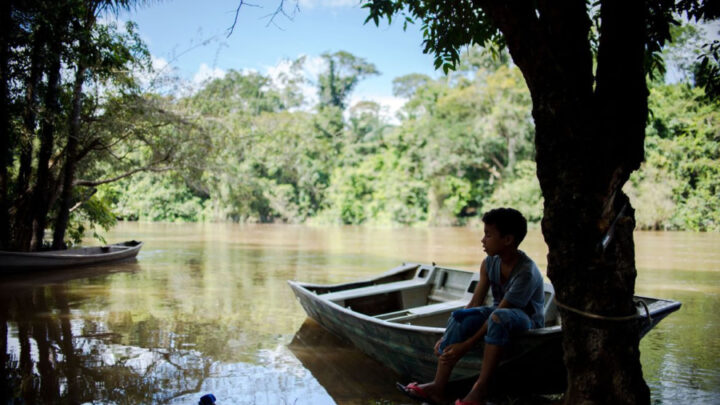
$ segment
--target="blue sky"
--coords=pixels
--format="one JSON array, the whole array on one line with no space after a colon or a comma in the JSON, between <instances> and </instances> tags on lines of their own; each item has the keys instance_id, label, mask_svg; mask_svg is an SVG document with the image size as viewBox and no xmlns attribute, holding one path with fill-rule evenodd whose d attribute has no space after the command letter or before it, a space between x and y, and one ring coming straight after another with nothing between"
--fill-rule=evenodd
<instances>
[{"instance_id":1,"label":"blue sky","mask_svg":"<svg viewBox=\"0 0 720 405\"><path fill-rule=\"evenodd\" d=\"M402 21L397 21L390 25L384 22L378 27L373 23L363 24L368 12L359 7L359 0L301 0L292 20L278 14L271 24L268 16L280 5L280 0L256 0L242 6L234 31L228 39L226 31L232 24L240 0L173 0L150 4L120 15L120 20L132 20L138 23L141 35L156 60L170 63L179 75L189 80L217 76L230 69L241 70L250 69L265 73L285 60L293 60L305 54L309 59L316 58L324 52L347 51L376 65L382 75L366 79L358 85L352 100L371 99L389 104L401 102L392 98L392 79L410 73L423 73L436 77L441 74L433 69L433 57L422 53L422 34L418 25L409 25L405 32L402 28ZM286 10L291 13L296 3L286 1Z\"/></svg>"},{"instance_id":2,"label":"blue sky","mask_svg":"<svg viewBox=\"0 0 720 405\"><path fill-rule=\"evenodd\" d=\"M351 98L351 103L361 100L375 100L388 107L387 116L392 117L404 100L392 97L392 79L410 73L423 73L435 77L441 76L433 67L433 57L422 53L422 34L419 25L409 24L407 30L402 30L402 20L389 25L384 20L378 28L373 23L363 24L368 13L359 6L359 0L285 0L287 13L295 14L292 20L278 14L271 24L269 16L281 4L281 0L246 0L240 11L235 29L229 39L226 34L234 19L236 9L242 0L166 0L152 3L120 15L119 20L132 20L138 23L140 32L158 65L169 63L182 78L196 82L212 77L218 77L230 69L241 70L251 69L267 75L281 68L283 61L294 60L302 55L307 55L306 73L311 76L321 68L316 62L323 52L347 51L376 65L382 75L365 79L359 84ZM717 39L720 25L716 22L706 27L708 34ZM674 81L672 65L669 81ZM308 85L306 95L313 89ZM299 10L293 10L297 3Z\"/></svg>"}]
</instances>

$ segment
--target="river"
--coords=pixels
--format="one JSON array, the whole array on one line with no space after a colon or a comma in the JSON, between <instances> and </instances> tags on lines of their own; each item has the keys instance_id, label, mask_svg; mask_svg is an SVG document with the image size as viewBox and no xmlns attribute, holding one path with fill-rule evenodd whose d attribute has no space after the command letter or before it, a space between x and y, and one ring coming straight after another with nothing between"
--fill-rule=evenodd
<instances>
[{"instance_id":1,"label":"river","mask_svg":"<svg viewBox=\"0 0 720 405\"><path fill-rule=\"evenodd\" d=\"M5 384L27 403L196 404L201 395L212 392L221 404L379 404L408 403L394 388L395 374L309 322L284 281L291 279L321 283L335 283L371 276L406 261L433 262L449 267L476 269L481 259L480 230L471 228L410 228L320 227L277 225L121 223L105 235L108 242L136 239L146 242L136 261L0 279L0 320ZM643 371L655 404L714 404L720 397L720 233L639 232L635 235L638 273L636 293L682 301L682 308L661 322L641 342ZM539 230L531 230L521 247L544 269L546 248Z\"/></svg>"}]
</instances>

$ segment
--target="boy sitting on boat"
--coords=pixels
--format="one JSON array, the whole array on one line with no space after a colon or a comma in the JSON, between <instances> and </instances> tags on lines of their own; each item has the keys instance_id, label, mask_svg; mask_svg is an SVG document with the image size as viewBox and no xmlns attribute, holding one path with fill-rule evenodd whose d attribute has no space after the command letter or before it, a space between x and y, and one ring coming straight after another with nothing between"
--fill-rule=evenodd
<instances>
[{"instance_id":1,"label":"boy sitting on boat","mask_svg":"<svg viewBox=\"0 0 720 405\"><path fill-rule=\"evenodd\" d=\"M464 399L455 401L455 405L466 405L485 404L489 381L500 360L503 347L508 344L513 334L544 326L543 306L544 302L543 278L534 261L518 248L527 233L527 222L519 211L509 208L498 208L483 214L484 232L482 244L487 256L480 267L480 278L471 300L465 308L453 312L449 319L444 336L436 343L434 350L439 359L435 379L425 384L411 383L407 385L398 384L398 388L414 399L431 402L440 402L453 368L462 356L484 339L483 361L479 377ZM492 290L493 302L491 306L483 306L488 292Z\"/></svg>"}]
</instances>

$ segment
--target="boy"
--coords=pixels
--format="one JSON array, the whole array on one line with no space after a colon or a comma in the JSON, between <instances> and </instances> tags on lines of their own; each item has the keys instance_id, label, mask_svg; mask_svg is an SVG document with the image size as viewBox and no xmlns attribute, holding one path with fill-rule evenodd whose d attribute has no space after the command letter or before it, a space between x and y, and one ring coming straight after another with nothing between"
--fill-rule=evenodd
<instances>
[{"instance_id":1,"label":"boy","mask_svg":"<svg viewBox=\"0 0 720 405\"><path fill-rule=\"evenodd\" d=\"M489 380L501 357L502 349L509 341L511 335L523 331L544 326L544 292L542 275L534 262L523 252L517 249L527 233L527 222L519 211L508 208L498 208L483 214L484 232L482 244L487 256L480 267L480 280L466 309L454 311L450 317L444 336L435 344L435 353L440 357L434 380L424 384L412 383L405 386L398 384L398 388L414 399L439 403L453 368L460 358L484 338L485 343L482 366L479 378L464 399L456 401L456 405L466 405L485 404ZM490 289L493 296L493 306L482 306Z\"/></svg>"}]
</instances>

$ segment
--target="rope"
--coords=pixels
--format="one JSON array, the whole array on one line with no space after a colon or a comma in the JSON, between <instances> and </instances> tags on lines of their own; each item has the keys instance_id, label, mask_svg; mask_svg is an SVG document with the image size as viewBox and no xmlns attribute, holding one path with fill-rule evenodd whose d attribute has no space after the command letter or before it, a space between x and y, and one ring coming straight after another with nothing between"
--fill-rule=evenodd
<instances>
[{"instance_id":1,"label":"rope","mask_svg":"<svg viewBox=\"0 0 720 405\"><path fill-rule=\"evenodd\" d=\"M625 210L627 206L627 203L625 203L620 210L617 215L614 219L607 231L601 240L599 244L599 248L604 252L614 237L615 230L617 223L622 215L623 215Z\"/></svg>"},{"instance_id":2,"label":"rope","mask_svg":"<svg viewBox=\"0 0 720 405\"><path fill-rule=\"evenodd\" d=\"M592 319L605 321L622 322L638 319L642 317L642 315L637 313L625 316L606 316L592 313L571 307L562 303L555 296L554 301L558 307L585 317ZM639 304L645 309L645 317L650 324L653 321L647 304L643 300L639 300L634 303Z\"/></svg>"}]
</instances>

